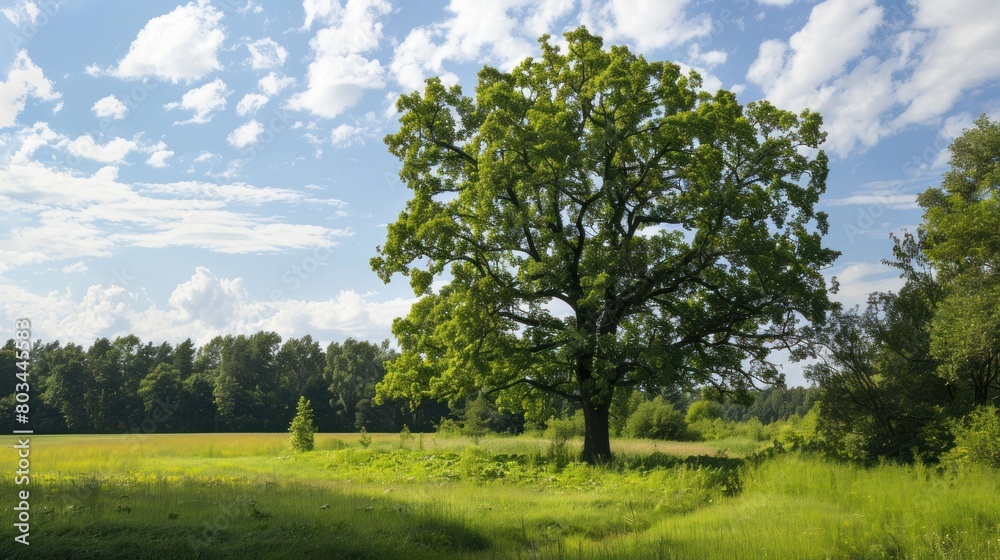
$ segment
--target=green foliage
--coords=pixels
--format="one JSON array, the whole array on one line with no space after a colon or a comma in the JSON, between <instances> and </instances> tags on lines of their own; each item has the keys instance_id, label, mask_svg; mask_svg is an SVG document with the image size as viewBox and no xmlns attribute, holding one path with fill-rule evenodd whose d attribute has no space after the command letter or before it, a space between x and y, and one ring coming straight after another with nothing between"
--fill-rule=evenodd
<instances>
[{"instance_id":1,"label":"green foliage","mask_svg":"<svg viewBox=\"0 0 1000 560\"><path fill-rule=\"evenodd\" d=\"M806 449L821 449L823 444L819 434L820 411L819 406L814 406L804 417L793 417L786 422L780 424L775 440L776 444L787 451Z\"/></svg>"},{"instance_id":2,"label":"green foliage","mask_svg":"<svg viewBox=\"0 0 1000 560\"><path fill-rule=\"evenodd\" d=\"M213 391L221 429L228 431L277 430L283 421L275 417L272 399L276 393L278 377L275 359L281 340L277 333L262 331L249 336L228 336L221 340L221 357Z\"/></svg>"},{"instance_id":3,"label":"green foliage","mask_svg":"<svg viewBox=\"0 0 1000 560\"><path fill-rule=\"evenodd\" d=\"M946 418L961 408L949 385L936 374L936 363L930 358L927 328L933 313L932 298L937 288L910 281L896 294L874 294L865 312L851 311L834 313L827 328L818 333L825 361L806 367L806 376L820 385L818 430L826 452L842 458L870 463L885 459L910 462L916 458L933 463L943 450L938 432Z\"/></svg>"},{"instance_id":4,"label":"green foliage","mask_svg":"<svg viewBox=\"0 0 1000 560\"><path fill-rule=\"evenodd\" d=\"M954 384L967 384L971 386L974 402L978 405L986 405L997 398L996 384L1000 383L1000 274L966 274L953 282L948 294L937 308L931 326L930 350L932 355L939 361L938 374Z\"/></svg>"},{"instance_id":5,"label":"green foliage","mask_svg":"<svg viewBox=\"0 0 1000 560\"><path fill-rule=\"evenodd\" d=\"M360 433L359 440L359 445L363 448L367 448L371 445L372 441L371 436L367 432L366 428L362 426L359 433Z\"/></svg>"},{"instance_id":6,"label":"green foliage","mask_svg":"<svg viewBox=\"0 0 1000 560\"><path fill-rule=\"evenodd\" d=\"M1000 186L1000 124L983 115L975 121L975 127L965 130L950 146L950 167L940 187L929 188L918 197L918 203L925 211L922 228L926 234L925 253L945 283L970 273L995 272L1000 264L1000 198L996 195Z\"/></svg>"},{"instance_id":7,"label":"green foliage","mask_svg":"<svg viewBox=\"0 0 1000 560\"><path fill-rule=\"evenodd\" d=\"M984 116L975 121L975 127L964 131L950 146L950 167L940 187L927 189L917 200L925 212L921 228L923 235L922 250L946 291L931 324L931 353L940 363L937 373L951 382L969 388L975 405L989 404L998 398L997 387L1000 381L1000 264L1000 124Z\"/></svg>"},{"instance_id":8,"label":"green foliage","mask_svg":"<svg viewBox=\"0 0 1000 560\"><path fill-rule=\"evenodd\" d=\"M1000 125L982 117L951 144L951 166L940 187L929 188L917 198L925 214L918 233L893 238L895 260L885 262L899 269L906 282L898 293L872 293L867 310L840 312L817 337L823 362L809 367L807 375L820 385L818 438L831 454L871 463L881 459L935 461L960 434L971 437L964 428L948 433L950 420L962 417L973 408L997 403L1000 373L1000 209ZM954 451L951 460L965 452Z\"/></svg>"},{"instance_id":9,"label":"green foliage","mask_svg":"<svg viewBox=\"0 0 1000 560\"><path fill-rule=\"evenodd\" d=\"M304 396L299 399L295 416L291 423L289 430L291 434L291 445L293 450L301 452L312 451L314 447L314 436L316 429L313 411L310 403Z\"/></svg>"},{"instance_id":10,"label":"green foliage","mask_svg":"<svg viewBox=\"0 0 1000 560\"><path fill-rule=\"evenodd\" d=\"M138 395L142 400L146 412L151 413L156 409L160 402L175 404L184 399L182 378L179 370L170 364L162 362L139 382Z\"/></svg>"},{"instance_id":11,"label":"green foliage","mask_svg":"<svg viewBox=\"0 0 1000 560\"><path fill-rule=\"evenodd\" d=\"M726 439L746 439L756 442L772 441L777 435L779 429L786 421L773 423L765 425L758 419L754 417L740 423L719 418L710 419L704 418L689 424L689 432L699 439L707 441L714 441Z\"/></svg>"},{"instance_id":12,"label":"green foliage","mask_svg":"<svg viewBox=\"0 0 1000 560\"><path fill-rule=\"evenodd\" d=\"M484 436L490 431L488 426L489 406L488 400L483 395L478 395L475 399L468 400L464 409L462 416L463 421L461 431L462 434L470 437L477 438Z\"/></svg>"},{"instance_id":13,"label":"green foliage","mask_svg":"<svg viewBox=\"0 0 1000 560\"><path fill-rule=\"evenodd\" d=\"M476 391L499 392L497 406L538 420L549 415L549 396L560 395L588 407L589 433L609 432L609 410L617 388L641 385L652 392L683 381L714 383L741 392L756 380L777 380L779 371L766 359L769 346L800 341L800 320L821 322L830 304L821 269L831 265L838 253L822 246L828 219L814 207L825 189L827 157L814 149L824 141L820 115L807 111L797 115L758 101L742 107L730 91L702 92L700 77L668 62L651 62L621 46L605 48L602 39L581 28L567 33L565 51L543 36L539 59L527 59L507 73L488 67L481 70L473 98L433 77L424 90L399 97L400 130L384 138L390 152L402 161L400 176L413 194L370 263L383 281L405 274L419 300L392 328L403 351L378 387L378 398L456 398ZM607 437L588 438L587 461L604 462L611 456ZM436 292L431 289L434 278L447 275L449 282ZM555 304L570 310L566 319L551 313Z\"/></svg>"},{"instance_id":14,"label":"green foliage","mask_svg":"<svg viewBox=\"0 0 1000 560\"><path fill-rule=\"evenodd\" d=\"M720 417L722 412L721 406L717 403L713 401L699 400L690 405L685 415L685 421L690 424L703 420L713 420Z\"/></svg>"},{"instance_id":15,"label":"green foliage","mask_svg":"<svg viewBox=\"0 0 1000 560\"><path fill-rule=\"evenodd\" d=\"M956 446L944 456L942 462L956 466L967 465L977 465L1000 469L1000 416L996 407L990 406L983 406L977 408L964 418L954 423L953 432Z\"/></svg>"},{"instance_id":16,"label":"green foliage","mask_svg":"<svg viewBox=\"0 0 1000 560\"><path fill-rule=\"evenodd\" d=\"M745 421L755 417L764 424L768 424L795 416L803 416L808 413L818 395L819 391L817 387L787 387L775 385L751 393L752 403L744 404L733 402L728 400L722 404L722 415L726 420Z\"/></svg>"},{"instance_id":17,"label":"green foliage","mask_svg":"<svg viewBox=\"0 0 1000 560\"><path fill-rule=\"evenodd\" d=\"M548 460L557 470L561 470L574 459L568 445L570 439L584 436L585 430L585 424L583 411L579 410L570 417L566 418L551 418L548 422L543 436L551 440L547 453Z\"/></svg>"},{"instance_id":18,"label":"green foliage","mask_svg":"<svg viewBox=\"0 0 1000 560\"><path fill-rule=\"evenodd\" d=\"M454 419L446 418L442 418L436 427L436 433L446 437L456 437L461 435L462 431L462 427Z\"/></svg>"},{"instance_id":19,"label":"green foliage","mask_svg":"<svg viewBox=\"0 0 1000 560\"><path fill-rule=\"evenodd\" d=\"M681 440L687 438L687 427L683 415L661 397L657 397L639 405L629 418L624 429L624 435L628 437L671 440Z\"/></svg>"},{"instance_id":20,"label":"green foliage","mask_svg":"<svg viewBox=\"0 0 1000 560\"><path fill-rule=\"evenodd\" d=\"M409 429L407 425L404 425L399 434L400 441L400 445L403 449L407 447L413 442L413 436Z\"/></svg>"},{"instance_id":21,"label":"green foliage","mask_svg":"<svg viewBox=\"0 0 1000 560\"><path fill-rule=\"evenodd\" d=\"M331 395L331 403L337 419L336 428L340 431L353 431L363 427L371 428L377 431L394 431L391 420L384 414L387 410L379 409L374 401L375 387L384 377L386 364L395 358L395 352L390 349L388 339L379 344L349 338L342 343L334 342L327 347L324 375L329 384L328 388Z\"/></svg>"},{"instance_id":22,"label":"green foliage","mask_svg":"<svg viewBox=\"0 0 1000 560\"><path fill-rule=\"evenodd\" d=\"M544 432L544 437L553 440L560 440L564 441L576 437L583 437L585 432L585 425L584 416L582 410L578 410L571 416L567 418L552 418L547 422L547 426Z\"/></svg>"},{"instance_id":23,"label":"green foliage","mask_svg":"<svg viewBox=\"0 0 1000 560\"><path fill-rule=\"evenodd\" d=\"M328 356L310 336L284 341L275 333L261 332L251 335L216 337L197 349L189 339L176 345L144 343L133 335L96 339L89 348L36 341L31 350L32 425L41 432L50 433L80 432L84 433L217 432L279 432L287 429L287 420L294 416L298 397L305 396L313 406L319 431L354 431L360 419L370 429L396 432L405 424L416 430L428 430L438 418L450 412L444 403L432 401L412 410L403 400L393 400L380 405L373 404L374 384L385 374L380 361L394 356L386 341L381 345L351 340L333 347L329 380L324 378ZM12 339L0 349L0 373L7 373L4 384L0 384L0 403L14 404L15 343ZM502 415L496 426L516 431L516 420ZM0 419L0 426L15 430L13 414ZM365 384L363 377L374 361L375 376Z\"/></svg>"},{"instance_id":24,"label":"green foliage","mask_svg":"<svg viewBox=\"0 0 1000 560\"><path fill-rule=\"evenodd\" d=\"M492 438L489 444L517 445L515 453L471 445L468 440L447 440L448 449L402 450L395 444L395 434L380 435L370 448L334 446L330 436L318 435L316 448L330 452L287 455L281 434L158 434L126 442L104 436L32 436L46 451L32 463L43 476L32 479L32 503L51 538L32 538L30 555L10 537L0 542L0 558L79 558L83 549L94 558L140 557L155 560L187 555L202 558L329 558L379 558L450 559L530 557L600 559L670 558L727 559L920 558L979 559L1000 557L996 528L1000 523L998 470L984 467L942 472L934 468L885 464L869 468L825 460L813 454L787 453L749 461L721 457L618 453L615 462L598 468L570 461L561 469L526 450L538 443L529 438ZM13 477L0 478L0 496L18 493ZM17 441L7 435L3 446Z\"/></svg>"}]
</instances>

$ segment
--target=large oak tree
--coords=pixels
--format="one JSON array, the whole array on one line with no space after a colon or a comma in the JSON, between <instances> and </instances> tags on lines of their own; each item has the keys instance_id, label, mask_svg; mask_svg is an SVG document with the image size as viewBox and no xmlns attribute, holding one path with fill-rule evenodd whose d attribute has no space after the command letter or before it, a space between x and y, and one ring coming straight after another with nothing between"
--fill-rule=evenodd
<instances>
[{"instance_id":1,"label":"large oak tree","mask_svg":"<svg viewBox=\"0 0 1000 560\"><path fill-rule=\"evenodd\" d=\"M668 62L651 62L619 45L606 50L601 39L581 28L566 34L565 51L543 36L540 60L527 59L508 73L487 66L480 72L474 98L431 78L423 91L399 98L400 130L386 137L390 152L402 160L401 178L414 195L389 231L371 265L385 282L397 273L407 275L420 301L392 327L403 351L379 387L379 397L453 397L468 392L499 392L498 405L539 414L546 392L580 401L586 420L584 459L595 463L610 460L609 407L616 388L637 386L651 390L686 382L713 384L723 391L744 391L754 383L781 379L768 351L798 343L803 323L822 321L830 305L821 271L838 256L821 244L827 217L813 208L826 187L827 157L817 148L824 139L820 115L807 111L797 115L758 101L742 107L730 91L702 92L700 78ZM435 277L446 281L437 291L431 287Z\"/></svg>"}]
</instances>

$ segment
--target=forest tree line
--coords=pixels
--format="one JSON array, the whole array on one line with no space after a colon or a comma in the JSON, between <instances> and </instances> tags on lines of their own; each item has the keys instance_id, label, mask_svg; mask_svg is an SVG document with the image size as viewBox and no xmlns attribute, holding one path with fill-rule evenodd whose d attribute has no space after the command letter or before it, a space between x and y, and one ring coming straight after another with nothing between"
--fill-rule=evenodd
<instances>
[{"instance_id":1,"label":"forest tree line","mask_svg":"<svg viewBox=\"0 0 1000 560\"><path fill-rule=\"evenodd\" d=\"M275 332L259 332L253 335L219 336L199 348L189 339L177 344L144 342L134 335L97 339L88 349L73 343L35 341L30 356L30 426L38 433L117 433L137 431L180 432L274 432L287 430L300 395L312 401L320 431L349 432L365 427L369 431L398 431L404 424L415 430L430 430L448 410L446 405L431 402L412 409L403 401L390 401L380 405L373 403L374 387L385 374L384 364L396 355L386 340L380 344L350 339L323 347L309 336L284 340ZM0 351L0 372L4 385L4 410L13 410L17 368L15 341L9 340ZM13 417L4 421L13 425Z\"/></svg>"},{"instance_id":2,"label":"forest tree line","mask_svg":"<svg viewBox=\"0 0 1000 560\"><path fill-rule=\"evenodd\" d=\"M219 336L199 348L189 339L177 344L144 342L134 335L97 339L88 349L73 343L35 341L30 356L30 427L40 433L220 432L278 432L286 430L295 413L299 396L309 399L320 432L355 432L363 428L372 432L398 432L404 427L415 432L432 432L445 425L470 434L515 433L546 426L525 421L524 415L499 411L493 395L476 395L451 402L428 401L413 409L408 401L392 400L376 404L374 387L384 378L387 364L398 357L387 340L377 343L352 339L330 343L325 349L309 336L284 340L274 332L259 332L253 335ZM808 413L816 392L814 388L763 388L749 406L725 402L713 415L734 422L755 418L765 424ZM626 421L641 404L658 398L680 414L702 396L691 390L652 395L638 391L622 392L615 407L616 425L623 436ZM2 407L13 411L17 365L15 340L9 340L0 350L0 375L4 380ZM579 404L560 398L552 402L551 417L568 419L579 413ZM12 418L4 418L8 429L17 429Z\"/></svg>"}]
</instances>

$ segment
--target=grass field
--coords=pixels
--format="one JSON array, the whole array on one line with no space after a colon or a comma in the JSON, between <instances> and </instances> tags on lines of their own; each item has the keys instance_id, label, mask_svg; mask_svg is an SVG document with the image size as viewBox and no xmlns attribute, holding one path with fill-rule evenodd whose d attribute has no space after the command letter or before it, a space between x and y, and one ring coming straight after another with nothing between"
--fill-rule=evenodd
<instances>
[{"instance_id":1,"label":"grass field","mask_svg":"<svg viewBox=\"0 0 1000 560\"><path fill-rule=\"evenodd\" d=\"M567 461L580 445L574 441L560 454L547 440L527 437L448 438L431 435L373 434L371 444L362 447L358 434L317 434L316 451L298 455L287 450L288 434L199 434L123 436L36 436L31 439L31 481L29 487L14 485L15 439L4 437L9 475L0 480L0 506L6 521L0 530L0 558L400 558L1000 558L1000 477L995 470L943 474L926 467L883 466L869 469L831 463L815 457L792 454L747 463L722 456L746 453L754 446L746 442L687 442L615 441L613 447L620 461L601 469ZM30 548L13 542L17 491L30 488Z\"/></svg>"}]
</instances>

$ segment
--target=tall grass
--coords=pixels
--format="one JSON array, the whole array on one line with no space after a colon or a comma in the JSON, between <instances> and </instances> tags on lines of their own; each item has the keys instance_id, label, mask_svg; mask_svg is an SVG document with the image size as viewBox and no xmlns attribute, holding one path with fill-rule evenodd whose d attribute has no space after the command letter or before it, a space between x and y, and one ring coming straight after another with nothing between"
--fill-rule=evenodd
<instances>
[{"instance_id":1,"label":"tall grass","mask_svg":"<svg viewBox=\"0 0 1000 560\"><path fill-rule=\"evenodd\" d=\"M960 474L941 473L922 466L909 467L888 465L867 469L797 455L781 456L748 470L743 480L743 493L686 515L665 517L640 534L611 546L606 543L589 543L579 548L587 555L615 558L639 557L727 559L808 558L906 558L981 559L1000 558L1000 479L994 470L967 471Z\"/></svg>"},{"instance_id":2,"label":"tall grass","mask_svg":"<svg viewBox=\"0 0 1000 560\"><path fill-rule=\"evenodd\" d=\"M949 475L924 467L883 466L869 470L807 456L786 455L734 470L735 459L711 458L680 460L674 454L717 455L718 447L637 440L614 442L621 461L603 468L554 461L547 455L548 441L531 437L464 439L425 435L372 434L373 444L363 449L356 434L316 434L317 451L295 454L287 448L287 434L194 434L133 437L47 436L32 438L31 548L14 544L11 524L0 525L0 558L15 558L658 558L1000 558L1000 481L995 470L969 470ZM11 477L0 478L0 511L11 520L16 490Z\"/></svg>"}]
</instances>

